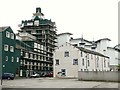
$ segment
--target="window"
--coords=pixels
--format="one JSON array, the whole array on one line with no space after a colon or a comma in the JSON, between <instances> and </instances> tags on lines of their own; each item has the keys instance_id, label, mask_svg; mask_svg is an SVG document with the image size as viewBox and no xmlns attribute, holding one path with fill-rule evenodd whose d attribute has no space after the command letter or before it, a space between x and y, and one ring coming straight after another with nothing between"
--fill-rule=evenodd
<instances>
[{"instance_id":1,"label":"window","mask_svg":"<svg viewBox=\"0 0 120 90\"><path fill-rule=\"evenodd\" d=\"M19 62L19 57L17 57L17 62Z\"/></svg>"},{"instance_id":2,"label":"window","mask_svg":"<svg viewBox=\"0 0 120 90\"><path fill-rule=\"evenodd\" d=\"M37 51L40 52L40 50Z\"/></svg>"},{"instance_id":3,"label":"window","mask_svg":"<svg viewBox=\"0 0 120 90\"><path fill-rule=\"evenodd\" d=\"M56 59L56 64L54 65L59 65L59 59Z\"/></svg>"},{"instance_id":4,"label":"window","mask_svg":"<svg viewBox=\"0 0 120 90\"><path fill-rule=\"evenodd\" d=\"M88 59L88 66L90 66L90 61Z\"/></svg>"},{"instance_id":5,"label":"window","mask_svg":"<svg viewBox=\"0 0 120 90\"><path fill-rule=\"evenodd\" d=\"M73 59L73 65L78 65L78 59Z\"/></svg>"},{"instance_id":6,"label":"window","mask_svg":"<svg viewBox=\"0 0 120 90\"><path fill-rule=\"evenodd\" d=\"M106 61L104 57L104 67L106 67Z\"/></svg>"},{"instance_id":7,"label":"window","mask_svg":"<svg viewBox=\"0 0 120 90\"><path fill-rule=\"evenodd\" d=\"M23 62L24 61L20 60L20 64L23 64Z\"/></svg>"},{"instance_id":8,"label":"window","mask_svg":"<svg viewBox=\"0 0 120 90\"><path fill-rule=\"evenodd\" d=\"M21 56L23 56L23 51L21 51Z\"/></svg>"},{"instance_id":9,"label":"window","mask_svg":"<svg viewBox=\"0 0 120 90\"><path fill-rule=\"evenodd\" d=\"M34 23L35 26L39 26L39 20L35 20Z\"/></svg>"},{"instance_id":10,"label":"window","mask_svg":"<svg viewBox=\"0 0 120 90\"><path fill-rule=\"evenodd\" d=\"M4 45L4 51L8 51L8 45Z\"/></svg>"},{"instance_id":11,"label":"window","mask_svg":"<svg viewBox=\"0 0 120 90\"><path fill-rule=\"evenodd\" d=\"M30 68L28 64L27 69L29 69Z\"/></svg>"},{"instance_id":12,"label":"window","mask_svg":"<svg viewBox=\"0 0 120 90\"><path fill-rule=\"evenodd\" d=\"M38 49L40 49L40 44L38 44Z\"/></svg>"},{"instance_id":13,"label":"window","mask_svg":"<svg viewBox=\"0 0 120 90\"><path fill-rule=\"evenodd\" d=\"M91 53L91 59L93 59L93 55Z\"/></svg>"},{"instance_id":14,"label":"window","mask_svg":"<svg viewBox=\"0 0 120 90\"><path fill-rule=\"evenodd\" d=\"M72 45L77 47L77 44Z\"/></svg>"},{"instance_id":15,"label":"window","mask_svg":"<svg viewBox=\"0 0 120 90\"><path fill-rule=\"evenodd\" d=\"M38 47L36 42L35 44L34 42L34 48L37 48Z\"/></svg>"},{"instance_id":16,"label":"window","mask_svg":"<svg viewBox=\"0 0 120 90\"><path fill-rule=\"evenodd\" d=\"M66 69L61 69L61 76L66 76Z\"/></svg>"},{"instance_id":17,"label":"window","mask_svg":"<svg viewBox=\"0 0 120 90\"><path fill-rule=\"evenodd\" d=\"M32 34L36 34L36 30L32 30L31 33Z\"/></svg>"},{"instance_id":18,"label":"window","mask_svg":"<svg viewBox=\"0 0 120 90\"><path fill-rule=\"evenodd\" d=\"M10 52L14 52L14 47L12 46L10 46Z\"/></svg>"},{"instance_id":19,"label":"window","mask_svg":"<svg viewBox=\"0 0 120 90\"><path fill-rule=\"evenodd\" d=\"M6 56L5 59L5 61L8 61L8 56Z\"/></svg>"},{"instance_id":20,"label":"window","mask_svg":"<svg viewBox=\"0 0 120 90\"><path fill-rule=\"evenodd\" d=\"M33 54L30 54L30 58L33 59Z\"/></svg>"},{"instance_id":21,"label":"window","mask_svg":"<svg viewBox=\"0 0 120 90\"><path fill-rule=\"evenodd\" d=\"M25 53L25 57L28 58L28 53Z\"/></svg>"},{"instance_id":22,"label":"window","mask_svg":"<svg viewBox=\"0 0 120 90\"><path fill-rule=\"evenodd\" d=\"M69 52L65 52L65 56L64 54L65 57L69 57Z\"/></svg>"},{"instance_id":23,"label":"window","mask_svg":"<svg viewBox=\"0 0 120 90\"><path fill-rule=\"evenodd\" d=\"M89 54L87 52L87 59L89 59Z\"/></svg>"},{"instance_id":24,"label":"window","mask_svg":"<svg viewBox=\"0 0 120 90\"><path fill-rule=\"evenodd\" d=\"M99 67L99 58L97 56L97 67Z\"/></svg>"},{"instance_id":25,"label":"window","mask_svg":"<svg viewBox=\"0 0 120 90\"><path fill-rule=\"evenodd\" d=\"M10 38L10 34L7 30L6 32L6 37L9 38Z\"/></svg>"},{"instance_id":26,"label":"window","mask_svg":"<svg viewBox=\"0 0 120 90\"><path fill-rule=\"evenodd\" d=\"M14 57L12 57L11 62L14 62Z\"/></svg>"},{"instance_id":27,"label":"window","mask_svg":"<svg viewBox=\"0 0 120 90\"><path fill-rule=\"evenodd\" d=\"M38 56L38 60L40 60L40 56Z\"/></svg>"},{"instance_id":28,"label":"window","mask_svg":"<svg viewBox=\"0 0 120 90\"><path fill-rule=\"evenodd\" d=\"M11 33L11 39L14 39L14 35L15 34Z\"/></svg>"},{"instance_id":29,"label":"window","mask_svg":"<svg viewBox=\"0 0 120 90\"><path fill-rule=\"evenodd\" d=\"M108 63L108 68L109 66L109 61Z\"/></svg>"},{"instance_id":30,"label":"window","mask_svg":"<svg viewBox=\"0 0 120 90\"><path fill-rule=\"evenodd\" d=\"M81 57L83 57L83 52L81 50Z\"/></svg>"},{"instance_id":31,"label":"window","mask_svg":"<svg viewBox=\"0 0 120 90\"><path fill-rule=\"evenodd\" d=\"M34 59L37 59L37 55L34 55Z\"/></svg>"},{"instance_id":32,"label":"window","mask_svg":"<svg viewBox=\"0 0 120 90\"><path fill-rule=\"evenodd\" d=\"M84 57L82 60L82 64L84 67Z\"/></svg>"}]
</instances>

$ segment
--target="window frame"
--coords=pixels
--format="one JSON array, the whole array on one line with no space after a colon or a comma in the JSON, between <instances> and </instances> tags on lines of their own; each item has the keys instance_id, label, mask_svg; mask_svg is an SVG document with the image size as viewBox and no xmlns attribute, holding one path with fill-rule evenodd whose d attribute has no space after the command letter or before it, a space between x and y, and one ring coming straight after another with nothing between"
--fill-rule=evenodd
<instances>
[{"instance_id":1,"label":"window frame","mask_svg":"<svg viewBox=\"0 0 120 90\"><path fill-rule=\"evenodd\" d=\"M97 67L99 67L99 57L97 57Z\"/></svg>"},{"instance_id":2,"label":"window frame","mask_svg":"<svg viewBox=\"0 0 120 90\"><path fill-rule=\"evenodd\" d=\"M15 37L14 33L11 33L11 39L15 39Z\"/></svg>"},{"instance_id":3,"label":"window frame","mask_svg":"<svg viewBox=\"0 0 120 90\"><path fill-rule=\"evenodd\" d=\"M8 56L5 56L5 61L8 61Z\"/></svg>"},{"instance_id":4,"label":"window frame","mask_svg":"<svg viewBox=\"0 0 120 90\"><path fill-rule=\"evenodd\" d=\"M81 57L83 57L83 52L81 50Z\"/></svg>"},{"instance_id":5,"label":"window frame","mask_svg":"<svg viewBox=\"0 0 120 90\"><path fill-rule=\"evenodd\" d=\"M6 43L4 46L4 51L9 51L9 47Z\"/></svg>"},{"instance_id":6,"label":"window frame","mask_svg":"<svg viewBox=\"0 0 120 90\"><path fill-rule=\"evenodd\" d=\"M14 46L10 46L10 52L14 52Z\"/></svg>"},{"instance_id":7,"label":"window frame","mask_svg":"<svg viewBox=\"0 0 120 90\"><path fill-rule=\"evenodd\" d=\"M19 62L19 58L18 56L16 62Z\"/></svg>"},{"instance_id":8,"label":"window frame","mask_svg":"<svg viewBox=\"0 0 120 90\"><path fill-rule=\"evenodd\" d=\"M64 57L69 57L69 51L65 51L64 53Z\"/></svg>"},{"instance_id":9,"label":"window frame","mask_svg":"<svg viewBox=\"0 0 120 90\"><path fill-rule=\"evenodd\" d=\"M59 59L55 59L55 65L60 65Z\"/></svg>"},{"instance_id":10,"label":"window frame","mask_svg":"<svg viewBox=\"0 0 120 90\"><path fill-rule=\"evenodd\" d=\"M78 65L78 59L73 59L73 65Z\"/></svg>"},{"instance_id":11,"label":"window frame","mask_svg":"<svg viewBox=\"0 0 120 90\"><path fill-rule=\"evenodd\" d=\"M10 38L10 32L6 31L6 37L9 38Z\"/></svg>"},{"instance_id":12,"label":"window frame","mask_svg":"<svg viewBox=\"0 0 120 90\"><path fill-rule=\"evenodd\" d=\"M85 64L84 58L82 58L82 66L86 65Z\"/></svg>"},{"instance_id":13,"label":"window frame","mask_svg":"<svg viewBox=\"0 0 120 90\"><path fill-rule=\"evenodd\" d=\"M31 52L30 57L30 59L33 59L33 54Z\"/></svg>"},{"instance_id":14,"label":"window frame","mask_svg":"<svg viewBox=\"0 0 120 90\"><path fill-rule=\"evenodd\" d=\"M106 59L104 57L104 67L106 67Z\"/></svg>"},{"instance_id":15,"label":"window frame","mask_svg":"<svg viewBox=\"0 0 120 90\"><path fill-rule=\"evenodd\" d=\"M12 55L11 60L11 62L14 62L14 57Z\"/></svg>"},{"instance_id":16,"label":"window frame","mask_svg":"<svg viewBox=\"0 0 120 90\"><path fill-rule=\"evenodd\" d=\"M88 61L88 66L90 66L90 60L86 60Z\"/></svg>"},{"instance_id":17,"label":"window frame","mask_svg":"<svg viewBox=\"0 0 120 90\"><path fill-rule=\"evenodd\" d=\"M27 51L25 54L26 59L27 58L29 58L29 53Z\"/></svg>"},{"instance_id":18,"label":"window frame","mask_svg":"<svg viewBox=\"0 0 120 90\"><path fill-rule=\"evenodd\" d=\"M34 59L36 60L37 59L37 55L35 53L34 55Z\"/></svg>"}]
</instances>

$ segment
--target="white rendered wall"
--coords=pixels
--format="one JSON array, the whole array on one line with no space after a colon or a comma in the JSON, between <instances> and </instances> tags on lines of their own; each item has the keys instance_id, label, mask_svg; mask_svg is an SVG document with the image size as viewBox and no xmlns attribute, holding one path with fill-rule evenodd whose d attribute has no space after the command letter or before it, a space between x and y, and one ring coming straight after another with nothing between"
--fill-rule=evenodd
<instances>
[{"instance_id":1,"label":"white rendered wall","mask_svg":"<svg viewBox=\"0 0 120 90\"><path fill-rule=\"evenodd\" d=\"M107 55L107 47L109 47L109 40L101 40L101 41L97 43L97 46L96 51L105 55Z\"/></svg>"},{"instance_id":2,"label":"white rendered wall","mask_svg":"<svg viewBox=\"0 0 120 90\"><path fill-rule=\"evenodd\" d=\"M78 63L80 63L79 60L80 62L79 57L80 59L79 50L75 48L72 46L72 47L68 45L70 44L67 44L65 45L62 47L62 46L58 49L55 50L54 55L54 78L56 76L58 72L61 72L61 69L66 69L66 76L69 77L78 77L78 73L79 65L73 65L73 59L78 59ZM64 53L65 51L69 51L69 57L64 57ZM58 59L59 59L60 65L55 65L55 60Z\"/></svg>"},{"instance_id":3,"label":"white rendered wall","mask_svg":"<svg viewBox=\"0 0 120 90\"><path fill-rule=\"evenodd\" d=\"M116 49L108 48L107 53L109 57L110 55L110 65L118 65L118 51L114 50Z\"/></svg>"},{"instance_id":4,"label":"white rendered wall","mask_svg":"<svg viewBox=\"0 0 120 90\"><path fill-rule=\"evenodd\" d=\"M67 42L69 43L70 39L70 35L68 34L64 34L57 36L57 45L58 47L62 45Z\"/></svg>"},{"instance_id":5,"label":"white rendered wall","mask_svg":"<svg viewBox=\"0 0 120 90\"><path fill-rule=\"evenodd\" d=\"M67 43L61 46L56 49L55 48L54 55L54 59L53 63L55 64L53 64L54 70L54 77L56 77L59 75L56 73L61 72L61 69L66 69L66 77L78 77L78 71L97 71L95 70L100 71L108 71L109 69L108 65L109 59L107 58L105 58L106 60L106 67L104 67L104 60L103 62L104 58L104 57L99 56L92 54L88 54L88 53L82 51L83 55L81 58L81 51L73 46ZM78 59L78 65L73 65L73 59ZM64 52L67 51L69 52L69 57L64 57ZM55 65L56 63L56 61L54 60L59 59L59 63L60 63L59 65ZM99 62L98 60L99 65L97 68L97 62L96 64L97 57L99 57ZM82 64L82 60L84 57L84 65ZM90 66L88 66L88 59L90 63ZM86 56L87 54L87 58ZM92 55L92 57L90 56ZM89 55L89 58L88 56Z\"/></svg>"}]
</instances>

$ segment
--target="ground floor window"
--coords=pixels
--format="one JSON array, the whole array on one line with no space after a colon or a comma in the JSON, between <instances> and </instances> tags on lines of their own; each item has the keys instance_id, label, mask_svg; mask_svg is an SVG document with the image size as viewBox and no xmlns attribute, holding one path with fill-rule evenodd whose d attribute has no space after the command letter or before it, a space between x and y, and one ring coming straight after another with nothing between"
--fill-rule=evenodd
<instances>
[{"instance_id":1,"label":"ground floor window","mask_svg":"<svg viewBox=\"0 0 120 90\"><path fill-rule=\"evenodd\" d=\"M59 59L56 59L56 64L54 65L59 65Z\"/></svg>"},{"instance_id":2,"label":"ground floor window","mask_svg":"<svg viewBox=\"0 0 120 90\"><path fill-rule=\"evenodd\" d=\"M8 56L7 57L6 55L5 60L8 61Z\"/></svg>"},{"instance_id":3,"label":"ground floor window","mask_svg":"<svg viewBox=\"0 0 120 90\"><path fill-rule=\"evenodd\" d=\"M66 69L61 69L61 76L66 76Z\"/></svg>"}]
</instances>

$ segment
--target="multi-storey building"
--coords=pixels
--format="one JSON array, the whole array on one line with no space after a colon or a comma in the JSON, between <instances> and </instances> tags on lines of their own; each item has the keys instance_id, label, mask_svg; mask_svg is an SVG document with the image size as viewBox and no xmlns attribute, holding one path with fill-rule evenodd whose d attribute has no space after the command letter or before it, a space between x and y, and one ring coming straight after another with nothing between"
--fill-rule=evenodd
<instances>
[{"instance_id":1,"label":"multi-storey building","mask_svg":"<svg viewBox=\"0 0 120 90\"><path fill-rule=\"evenodd\" d=\"M92 40L94 41L89 41L84 39L83 37L81 38L75 38L75 39L70 36L73 34L69 33L62 33L57 35L57 39L58 43L56 44L58 47L62 45L66 42L67 42L73 45L74 46L78 47L82 47L89 50L98 52L102 54L110 57L110 70L114 71L118 70L117 69L118 64L120 64L120 56L119 58L120 51L120 47L119 47L120 45L119 44L114 47L110 47L109 44L110 46L110 42L111 40L107 38L100 39L96 41Z\"/></svg>"},{"instance_id":2,"label":"multi-storey building","mask_svg":"<svg viewBox=\"0 0 120 90\"><path fill-rule=\"evenodd\" d=\"M86 49L82 47L78 47L74 46L71 44L67 42L55 49L54 54L54 77L66 77L77 78L78 76L78 71L108 71L110 70L109 65L109 57L106 56L100 53L90 50Z\"/></svg>"},{"instance_id":3,"label":"multi-storey building","mask_svg":"<svg viewBox=\"0 0 120 90\"><path fill-rule=\"evenodd\" d=\"M8 26L4 27L0 27L0 38L1 36L0 41L0 48L1 46L0 51L0 59L2 62L2 73L14 73L15 75L19 75L19 69L20 65L19 61L20 57L20 53L19 50L17 50L15 46L16 42L15 37L16 37L14 33L10 27Z\"/></svg>"},{"instance_id":4,"label":"multi-storey building","mask_svg":"<svg viewBox=\"0 0 120 90\"><path fill-rule=\"evenodd\" d=\"M22 71L25 73L26 72L27 77L29 73L30 76L33 72L46 73L51 72L53 69L53 53L56 41L55 42L56 36L56 29L55 22L50 21L52 20L44 19L44 15L41 11L41 8L36 8L36 13L33 14L33 18L30 20L28 20L22 21L21 26L20 25L21 30L19 30L19 32L18 36L22 37L21 41L25 43L29 48L28 50L23 50L23 48L21 52L25 55L21 55L24 57L21 57L21 58L24 63L23 67L25 67L25 66L27 67L23 69L26 71Z\"/></svg>"}]
</instances>

